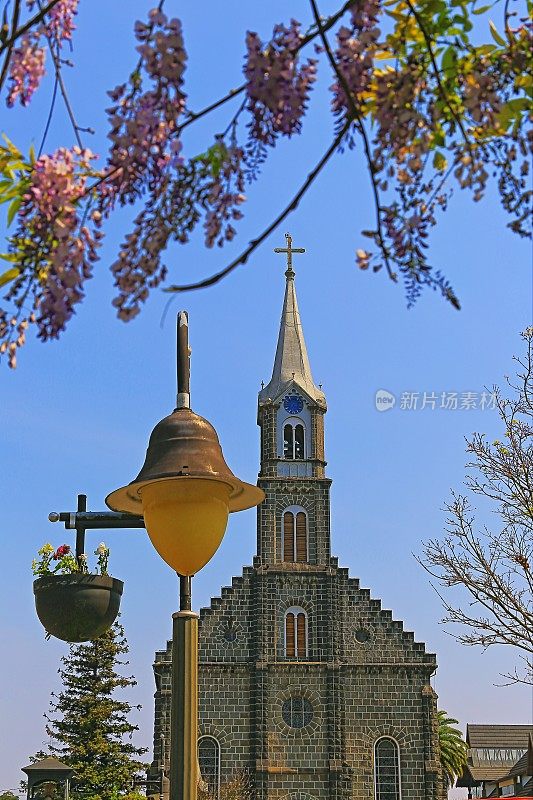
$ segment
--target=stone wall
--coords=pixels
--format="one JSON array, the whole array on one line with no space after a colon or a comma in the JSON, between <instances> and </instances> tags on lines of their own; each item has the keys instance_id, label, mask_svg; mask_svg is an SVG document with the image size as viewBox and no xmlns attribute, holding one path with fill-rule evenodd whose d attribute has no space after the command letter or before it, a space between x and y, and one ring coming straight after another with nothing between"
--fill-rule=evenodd
<instances>
[{"instance_id":1,"label":"stone wall","mask_svg":"<svg viewBox=\"0 0 533 800\"><path fill-rule=\"evenodd\" d=\"M436 666L435 659L386 609L331 559L328 569L302 565L301 571L288 571L256 562L201 611L200 644L200 735L212 735L221 743L221 781L229 780L234 772L245 768L253 777L257 800L271 800L303 795L318 800L370 800L373 796L373 748L380 736L390 736L399 744L403 800L440 800L435 695L428 682ZM168 741L170 716L170 648L155 655L158 681L154 743L154 773L162 756L161 732ZM309 655L305 661L283 657L283 621L286 608L298 604L309 614ZM309 700L314 713L311 722L301 730L288 727L282 717L283 702L294 695Z\"/></svg>"}]
</instances>

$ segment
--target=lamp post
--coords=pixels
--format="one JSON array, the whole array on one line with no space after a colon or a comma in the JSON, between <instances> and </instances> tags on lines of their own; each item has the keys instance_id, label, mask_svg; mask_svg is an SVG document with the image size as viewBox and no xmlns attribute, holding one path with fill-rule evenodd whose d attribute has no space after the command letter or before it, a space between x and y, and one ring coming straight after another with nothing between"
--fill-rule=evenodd
<instances>
[{"instance_id":1,"label":"lamp post","mask_svg":"<svg viewBox=\"0 0 533 800\"><path fill-rule=\"evenodd\" d=\"M170 749L170 800L196 800L198 777L197 745L198 729L198 615L191 610L191 577L211 559L221 543L230 513L257 506L265 498L262 490L237 478L226 465L215 429L208 421L193 412L190 407L190 356L187 312L179 312L177 323L177 400L175 410L157 424L151 434L144 464L136 479L108 495L105 501L112 512L87 512L83 499L78 501L78 511L50 515L50 521L63 521L67 528L76 529L76 556L83 554L85 531L90 528L145 527L154 547L180 577L180 609L173 616L171 734Z\"/></svg>"}]
</instances>

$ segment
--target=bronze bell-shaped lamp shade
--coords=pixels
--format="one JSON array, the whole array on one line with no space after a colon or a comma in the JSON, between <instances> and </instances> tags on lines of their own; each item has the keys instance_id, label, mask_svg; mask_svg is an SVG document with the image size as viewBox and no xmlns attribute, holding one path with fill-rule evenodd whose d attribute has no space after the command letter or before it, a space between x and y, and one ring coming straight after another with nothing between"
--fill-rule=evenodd
<instances>
[{"instance_id":1,"label":"bronze bell-shaped lamp shade","mask_svg":"<svg viewBox=\"0 0 533 800\"><path fill-rule=\"evenodd\" d=\"M211 559L221 543L227 524L229 512L240 511L257 505L265 498L262 490L238 479L231 471L225 461L215 429L208 421L186 408L176 410L157 424L151 435L144 465L134 481L108 495L105 502L112 510L143 515L148 535L159 554L180 575L193 575Z\"/></svg>"},{"instance_id":2,"label":"bronze bell-shaped lamp shade","mask_svg":"<svg viewBox=\"0 0 533 800\"><path fill-rule=\"evenodd\" d=\"M231 471L225 461L216 431L210 423L189 408L187 317L182 311L178 316L178 356L183 367L181 382L178 370L178 408L156 425L150 437L145 463L136 479L129 484L111 493L106 499L106 504L113 510L144 516L146 529L155 548L164 560L178 573L185 576L193 575L210 560L220 545L226 529L229 513L257 506L264 498L264 492L257 487L239 480Z\"/></svg>"}]
</instances>

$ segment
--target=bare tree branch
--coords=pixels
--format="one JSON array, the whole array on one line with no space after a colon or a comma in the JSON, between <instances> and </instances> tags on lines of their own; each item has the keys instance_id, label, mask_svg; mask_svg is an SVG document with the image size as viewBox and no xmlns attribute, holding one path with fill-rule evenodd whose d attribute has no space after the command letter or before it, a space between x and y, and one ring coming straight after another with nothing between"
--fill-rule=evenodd
<instances>
[{"instance_id":1,"label":"bare tree branch","mask_svg":"<svg viewBox=\"0 0 533 800\"><path fill-rule=\"evenodd\" d=\"M522 676L518 670L502 676L510 682L533 683L533 402L533 327L522 334L527 350L526 359L515 358L523 369L516 384L507 381L515 396L507 399L495 386L496 407L504 427L504 441L495 440L491 445L483 434L476 433L467 443L467 452L473 456L465 482L469 491L494 503L503 527L495 534L485 527L480 535L475 532L475 521L467 497L455 494L447 506L446 535L442 541L430 540L424 546L424 556L417 559L428 573L435 577L444 589L461 587L469 594L470 602L461 604L440 595L446 614L442 624L459 624L464 630L453 635L461 643L486 649L493 645L509 645L521 652L525 670Z\"/></svg>"}]
</instances>

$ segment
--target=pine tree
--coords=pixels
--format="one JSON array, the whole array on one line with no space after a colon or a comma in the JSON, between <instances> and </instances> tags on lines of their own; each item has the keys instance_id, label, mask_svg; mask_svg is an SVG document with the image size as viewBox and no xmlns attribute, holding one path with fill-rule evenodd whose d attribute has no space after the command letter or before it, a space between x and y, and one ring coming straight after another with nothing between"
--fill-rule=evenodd
<instances>
[{"instance_id":1,"label":"pine tree","mask_svg":"<svg viewBox=\"0 0 533 800\"><path fill-rule=\"evenodd\" d=\"M133 707L127 701L115 699L114 692L137 684L132 676L124 677L117 672L117 667L130 663L119 658L129 651L122 626L116 622L111 629L93 641L87 643L71 645L69 654L62 659L62 667L59 671L63 685L59 694L52 694L49 713L44 715L47 721L46 731L50 738L49 752L75 769L76 780L72 795L73 800L112 800L141 797L132 790L133 783L147 767L138 759L147 749L136 747L131 741L132 735L139 728L127 720Z\"/></svg>"}]
</instances>

